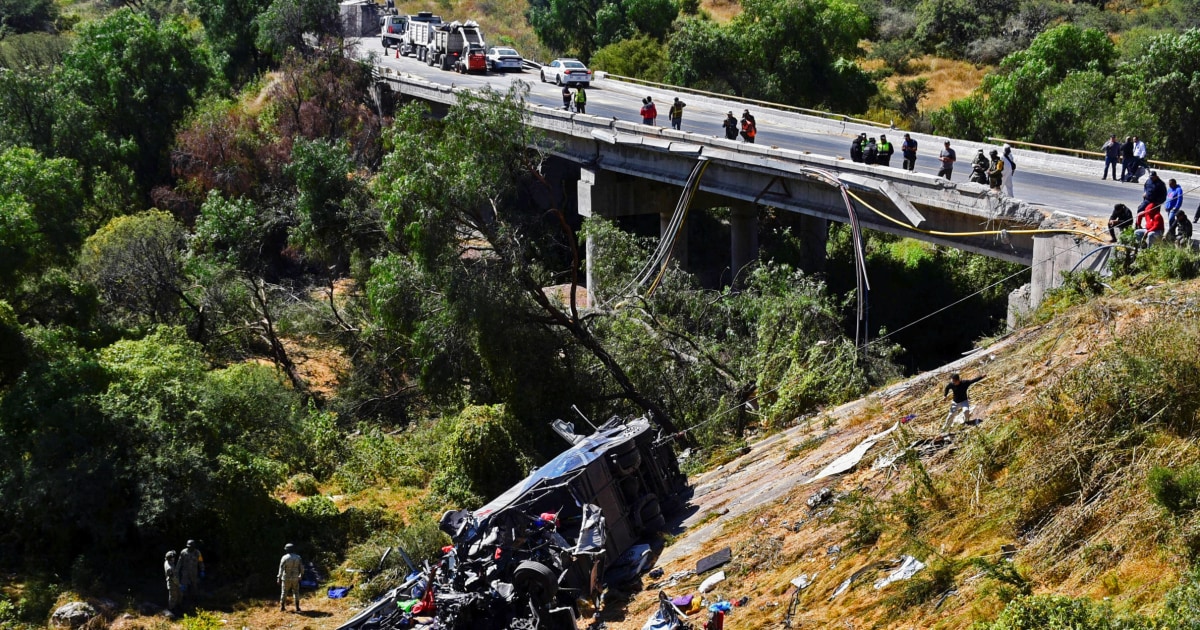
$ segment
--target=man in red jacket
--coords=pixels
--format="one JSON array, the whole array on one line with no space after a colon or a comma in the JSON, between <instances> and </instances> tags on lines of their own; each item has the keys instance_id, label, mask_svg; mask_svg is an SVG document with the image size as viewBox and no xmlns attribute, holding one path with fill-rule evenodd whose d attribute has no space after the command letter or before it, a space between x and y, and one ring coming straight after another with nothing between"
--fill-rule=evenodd
<instances>
[{"instance_id":1,"label":"man in red jacket","mask_svg":"<svg viewBox=\"0 0 1200 630\"><path fill-rule=\"evenodd\" d=\"M1140 244L1144 239L1144 245L1148 247L1156 240L1162 237L1164 232L1164 221L1161 212L1161 205L1155 204L1149 204L1138 214L1135 222L1135 226L1140 226L1135 230L1135 234Z\"/></svg>"}]
</instances>

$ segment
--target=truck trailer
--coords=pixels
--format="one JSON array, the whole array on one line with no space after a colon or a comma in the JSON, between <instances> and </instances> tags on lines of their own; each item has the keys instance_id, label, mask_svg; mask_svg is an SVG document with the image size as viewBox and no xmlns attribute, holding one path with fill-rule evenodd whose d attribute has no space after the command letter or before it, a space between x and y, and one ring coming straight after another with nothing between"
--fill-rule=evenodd
<instances>
[{"instance_id":1,"label":"truck trailer","mask_svg":"<svg viewBox=\"0 0 1200 630\"><path fill-rule=\"evenodd\" d=\"M443 24L433 28L433 39L425 60L427 65L439 67L444 70L453 70L464 73L472 72L487 73L486 56L486 44L481 30L475 20L462 23L456 21L449 24Z\"/></svg>"}]
</instances>

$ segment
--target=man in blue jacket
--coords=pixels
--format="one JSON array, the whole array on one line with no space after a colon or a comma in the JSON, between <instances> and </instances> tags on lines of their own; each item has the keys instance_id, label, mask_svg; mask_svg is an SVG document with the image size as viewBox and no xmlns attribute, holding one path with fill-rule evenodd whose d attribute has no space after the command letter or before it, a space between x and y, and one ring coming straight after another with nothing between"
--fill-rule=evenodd
<instances>
[{"instance_id":1,"label":"man in blue jacket","mask_svg":"<svg viewBox=\"0 0 1200 630\"><path fill-rule=\"evenodd\" d=\"M1159 177L1156 171L1151 171L1149 177L1144 185L1144 189L1143 200L1138 208L1139 215L1147 206L1163 204L1166 200L1168 196L1167 187Z\"/></svg>"}]
</instances>

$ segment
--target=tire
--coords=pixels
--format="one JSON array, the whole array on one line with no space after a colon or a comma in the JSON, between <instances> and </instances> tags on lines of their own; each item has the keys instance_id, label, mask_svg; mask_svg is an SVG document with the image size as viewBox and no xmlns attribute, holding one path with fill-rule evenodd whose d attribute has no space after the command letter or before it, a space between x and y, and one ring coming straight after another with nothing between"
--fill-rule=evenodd
<instances>
[{"instance_id":1,"label":"tire","mask_svg":"<svg viewBox=\"0 0 1200 630\"><path fill-rule=\"evenodd\" d=\"M557 578L552 570L542 563L527 560L520 563L514 571L512 583L517 592L527 595L537 606L545 606L552 602L558 590Z\"/></svg>"},{"instance_id":2,"label":"tire","mask_svg":"<svg viewBox=\"0 0 1200 630\"><path fill-rule=\"evenodd\" d=\"M627 476L636 472L642 461L640 450L634 449L618 453L612 456L612 466L614 474L619 477Z\"/></svg>"},{"instance_id":3,"label":"tire","mask_svg":"<svg viewBox=\"0 0 1200 630\"><path fill-rule=\"evenodd\" d=\"M546 81L544 71L539 71L539 74L540 82L545 83Z\"/></svg>"},{"instance_id":4,"label":"tire","mask_svg":"<svg viewBox=\"0 0 1200 630\"><path fill-rule=\"evenodd\" d=\"M556 75L555 80L555 85L561 87L562 85L562 79L561 75Z\"/></svg>"}]
</instances>

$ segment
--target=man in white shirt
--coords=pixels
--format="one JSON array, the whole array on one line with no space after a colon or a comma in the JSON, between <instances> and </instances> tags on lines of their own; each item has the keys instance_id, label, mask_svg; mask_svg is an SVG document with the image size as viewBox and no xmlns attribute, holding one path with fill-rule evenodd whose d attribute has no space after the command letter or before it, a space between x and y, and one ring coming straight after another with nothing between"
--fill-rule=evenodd
<instances>
[{"instance_id":1,"label":"man in white shirt","mask_svg":"<svg viewBox=\"0 0 1200 630\"><path fill-rule=\"evenodd\" d=\"M1133 154L1136 161L1135 165L1131 170L1131 177L1137 179L1139 170L1143 167L1149 167L1146 161L1147 153L1147 148L1144 142L1135 136L1133 139L1134 141Z\"/></svg>"}]
</instances>

